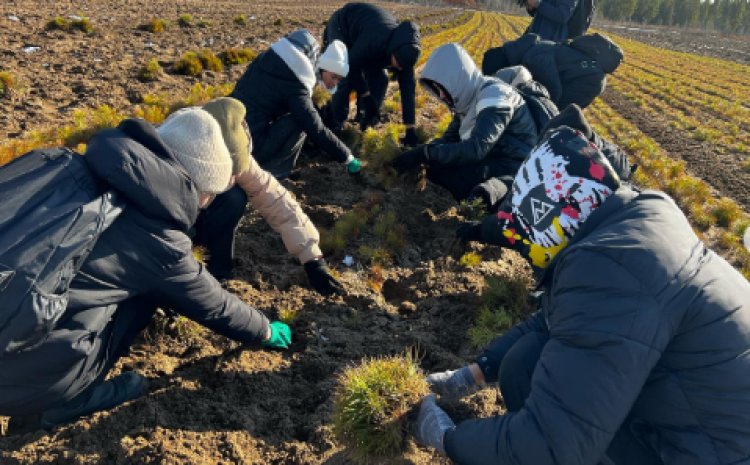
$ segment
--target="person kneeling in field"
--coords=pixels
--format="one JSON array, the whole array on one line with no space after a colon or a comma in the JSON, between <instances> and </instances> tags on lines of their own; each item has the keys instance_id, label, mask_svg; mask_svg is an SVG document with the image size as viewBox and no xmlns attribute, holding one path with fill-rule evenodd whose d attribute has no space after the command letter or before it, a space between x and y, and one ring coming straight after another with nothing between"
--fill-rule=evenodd
<instances>
[{"instance_id":1,"label":"person kneeling in field","mask_svg":"<svg viewBox=\"0 0 750 465\"><path fill-rule=\"evenodd\" d=\"M234 258L234 238L238 224L244 214L249 197L251 204L263 217L275 231L279 232L288 251L297 257L304 267L311 285L317 292L326 295L343 292L342 285L330 275L319 246L319 234L314 225L288 191L269 173L261 168L252 155L252 140L245 121L245 107L235 98L224 97L213 100L202 107L220 123L225 141L232 157L236 185L216 197L210 205L201 211L196 222L193 239L196 244L205 246L208 252L207 265L209 272L220 281L233 278Z\"/></svg>"},{"instance_id":2,"label":"person kneeling in field","mask_svg":"<svg viewBox=\"0 0 750 465\"><path fill-rule=\"evenodd\" d=\"M350 174L359 173L362 164L340 139L324 125L312 99L313 89L318 78L329 91L334 91L339 82L349 73L347 47L339 41L333 41L318 60L319 44L307 30L300 29L277 41L250 64L230 95L243 103L247 109L246 120L255 145L254 156L260 166L280 180L290 176L307 136L319 148L344 165Z\"/></svg>"},{"instance_id":3,"label":"person kneeling in field","mask_svg":"<svg viewBox=\"0 0 750 465\"><path fill-rule=\"evenodd\" d=\"M436 403L434 394L422 400L415 435L419 443L436 448L460 464L700 464L740 464L750 460L750 283L726 261L703 245L674 201L661 191L637 191L622 183L602 152L579 132L563 125L548 132L520 169L504 207L485 221L480 239L519 251L540 271L539 286L544 291L539 311L492 342L474 363L454 371L429 374L430 388L444 399L458 399L497 381L507 411L505 415L464 421L457 425Z\"/></svg>"},{"instance_id":4,"label":"person kneeling in field","mask_svg":"<svg viewBox=\"0 0 750 465\"><path fill-rule=\"evenodd\" d=\"M614 73L624 58L623 51L606 36L596 33L578 37L568 43L557 43L541 39L537 34L527 34L514 41L505 42L502 46L490 49L483 55L482 72L487 75L494 75L498 70L511 66L522 65L530 71L534 79L542 84L548 91L553 102L561 109L573 103L584 109L596 99L606 88L606 75Z\"/></svg>"},{"instance_id":5,"label":"person kneeling in field","mask_svg":"<svg viewBox=\"0 0 750 465\"><path fill-rule=\"evenodd\" d=\"M116 128L99 132L90 141L83 159L91 172L90 179L104 183L124 205L121 212L100 236L74 276L69 276L66 268L62 270L63 285L71 279L63 300L45 301L56 296L41 296L29 313L18 314L8 323L6 307L0 352L0 415L11 416L7 432L12 434L69 423L82 416L109 409L146 394L145 379L132 371L104 380L119 358L125 356L137 335L148 325L158 307L172 310L216 332L250 347L287 348L291 341L290 328L282 322L270 322L263 314L222 288L217 280L194 257L188 233L201 209L232 185L232 159L223 139L221 127L211 114L199 107L176 111L157 129L142 120L127 119ZM14 324L35 319L33 312L39 308L59 313L30 334L6 334ZM14 277L4 267L2 292Z\"/></svg>"},{"instance_id":6,"label":"person kneeling in field","mask_svg":"<svg viewBox=\"0 0 750 465\"><path fill-rule=\"evenodd\" d=\"M453 111L454 116L444 135L428 144L419 146L403 153L394 160L395 168L401 172L417 169L421 164L427 164L427 179L445 188L459 201L467 198L472 188L487 179L505 177L511 180L537 140L538 132L534 119L521 95L512 87L499 79L482 75L467 52L458 44L451 43L442 46L435 50L426 63L420 77L420 84L435 95Z\"/></svg>"}]
</instances>

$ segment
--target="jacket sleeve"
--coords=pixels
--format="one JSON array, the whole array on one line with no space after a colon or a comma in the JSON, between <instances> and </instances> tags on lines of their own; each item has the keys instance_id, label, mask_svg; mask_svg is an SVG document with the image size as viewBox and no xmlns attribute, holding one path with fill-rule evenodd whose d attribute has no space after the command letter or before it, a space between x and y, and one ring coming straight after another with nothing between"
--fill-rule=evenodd
<instances>
[{"instance_id":1,"label":"jacket sleeve","mask_svg":"<svg viewBox=\"0 0 750 465\"><path fill-rule=\"evenodd\" d=\"M398 73L399 91L400 89L401 98L403 121L404 125L410 125L415 124L416 102L415 103L416 93L416 82L413 69L407 69Z\"/></svg>"},{"instance_id":2,"label":"jacket sleeve","mask_svg":"<svg viewBox=\"0 0 750 465\"><path fill-rule=\"evenodd\" d=\"M355 90L359 96L366 93L369 89L364 78L364 69L369 57L369 51L363 41L359 41L348 51L349 65L349 72L346 78L348 82L350 89Z\"/></svg>"},{"instance_id":3,"label":"jacket sleeve","mask_svg":"<svg viewBox=\"0 0 750 465\"><path fill-rule=\"evenodd\" d=\"M636 277L613 260L598 253L580 250L567 255L555 271L555 284L548 301L550 339L545 345L531 380L531 390L523 408L517 412L491 418L466 421L445 436L446 452L456 462L464 465L495 463L519 465L546 464L570 464L593 465L599 462L616 432L624 421L671 337L670 325L663 319L661 308Z\"/></svg>"},{"instance_id":4,"label":"jacket sleeve","mask_svg":"<svg viewBox=\"0 0 750 465\"><path fill-rule=\"evenodd\" d=\"M475 360L480 367L487 383L492 383L497 382L499 368L506 354L515 343L524 335L534 331L541 332L546 332L547 328L545 323L543 311L539 310L525 320L492 341Z\"/></svg>"},{"instance_id":5,"label":"jacket sleeve","mask_svg":"<svg viewBox=\"0 0 750 465\"><path fill-rule=\"evenodd\" d=\"M265 336L269 323L268 319L256 309L246 304L234 295L223 289L217 280L200 264L194 258L188 246L188 250L177 260L162 272L166 275L153 290L158 300L180 314L226 337L245 344L259 343Z\"/></svg>"},{"instance_id":6,"label":"jacket sleeve","mask_svg":"<svg viewBox=\"0 0 750 465\"><path fill-rule=\"evenodd\" d=\"M254 158L250 156L250 166L248 170L240 175L237 180L238 185L246 192L252 205L276 232L280 234L287 250L298 258L300 262L304 263L322 255L319 245L319 233L311 221L291 195L273 176L258 165Z\"/></svg>"},{"instance_id":7,"label":"jacket sleeve","mask_svg":"<svg viewBox=\"0 0 750 465\"><path fill-rule=\"evenodd\" d=\"M563 92L557 64L555 58L555 50L553 45L541 44L536 46L523 56L522 63L530 72L535 80L542 84L546 88L549 93L551 100L557 104L559 108L564 108L558 104Z\"/></svg>"},{"instance_id":8,"label":"jacket sleeve","mask_svg":"<svg viewBox=\"0 0 750 465\"><path fill-rule=\"evenodd\" d=\"M312 141L325 152L333 156L336 161L343 162L351 161L352 155L348 147L335 136L323 123L318 113L315 109L311 99L308 95L296 94L289 97L290 100L288 104L293 118Z\"/></svg>"},{"instance_id":9,"label":"jacket sleeve","mask_svg":"<svg viewBox=\"0 0 750 465\"><path fill-rule=\"evenodd\" d=\"M463 165L478 162L484 159L500 138L513 116L513 106L507 106L502 108L495 107L485 108L477 115L475 125L469 137L458 142L441 144L429 144L427 151L428 162L444 165Z\"/></svg>"},{"instance_id":10,"label":"jacket sleeve","mask_svg":"<svg viewBox=\"0 0 750 465\"><path fill-rule=\"evenodd\" d=\"M458 116L454 114L454 115L445 131L442 136L432 141L432 144L440 144L451 143L460 141L459 129L461 124L461 120Z\"/></svg>"},{"instance_id":11,"label":"jacket sleeve","mask_svg":"<svg viewBox=\"0 0 750 465\"><path fill-rule=\"evenodd\" d=\"M536 10L534 15L539 15L544 17L550 21L560 24L564 24L568 22L576 7L578 0L559 0L555 1L542 1Z\"/></svg>"}]
</instances>

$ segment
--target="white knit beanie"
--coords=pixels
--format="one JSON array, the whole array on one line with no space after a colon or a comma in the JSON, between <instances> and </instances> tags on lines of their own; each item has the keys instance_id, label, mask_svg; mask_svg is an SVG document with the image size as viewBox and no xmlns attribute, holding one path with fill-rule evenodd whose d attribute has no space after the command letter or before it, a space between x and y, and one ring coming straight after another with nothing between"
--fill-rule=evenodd
<instances>
[{"instance_id":1,"label":"white knit beanie","mask_svg":"<svg viewBox=\"0 0 750 465\"><path fill-rule=\"evenodd\" d=\"M166 145L173 151L175 156L184 168L200 192L216 194L223 192L227 189L232 173L232 160L228 149L223 139L221 128L215 118L209 112L197 107L191 107L174 112L162 125L157 128L157 132Z\"/></svg>"},{"instance_id":2,"label":"white knit beanie","mask_svg":"<svg viewBox=\"0 0 750 465\"><path fill-rule=\"evenodd\" d=\"M325 70L336 74L343 77L347 76L349 71L348 54L347 48L345 44L339 40L334 40L319 58L317 65L318 70Z\"/></svg>"}]
</instances>

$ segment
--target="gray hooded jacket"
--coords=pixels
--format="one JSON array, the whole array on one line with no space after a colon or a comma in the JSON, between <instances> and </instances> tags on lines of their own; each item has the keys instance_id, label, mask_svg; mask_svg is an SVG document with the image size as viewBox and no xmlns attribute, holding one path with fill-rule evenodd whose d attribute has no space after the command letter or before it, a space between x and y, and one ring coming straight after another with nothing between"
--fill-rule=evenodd
<instances>
[{"instance_id":1,"label":"gray hooded jacket","mask_svg":"<svg viewBox=\"0 0 750 465\"><path fill-rule=\"evenodd\" d=\"M467 52L459 44L451 43L442 46L435 50L424 67L421 78L439 83L450 95L454 104L454 117L444 136L428 146L428 161L449 165L460 165L482 161L487 156L503 157L521 161L527 156L537 139L537 129L532 117L521 95L510 86L496 78L483 76Z\"/></svg>"}]
</instances>

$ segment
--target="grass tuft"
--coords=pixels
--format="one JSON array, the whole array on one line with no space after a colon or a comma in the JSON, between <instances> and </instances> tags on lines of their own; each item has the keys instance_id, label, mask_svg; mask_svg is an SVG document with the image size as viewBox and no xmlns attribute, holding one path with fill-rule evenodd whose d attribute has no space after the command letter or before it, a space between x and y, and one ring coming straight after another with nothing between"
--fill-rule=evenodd
<instances>
[{"instance_id":1,"label":"grass tuft","mask_svg":"<svg viewBox=\"0 0 750 465\"><path fill-rule=\"evenodd\" d=\"M356 463L382 463L401 454L405 448L407 434L407 415L412 409L429 391L424 374L418 366L414 355L407 355L367 359L358 366L346 370L339 378L339 385L334 396L333 429L338 441L348 448L347 452Z\"/></svg>"},{"instance_id":2,"label":"grass tuft","mask_svg":"<svg viewBox=\"0 0 750 465\"><path fill-rule=\"evenodd\" d=\"M143 82L147 82L158 81L163 74L163 69L159 62L156 58L151 58L146 64L142 66L138 73L138 79Z\"/></svg>"}]
</instances>

